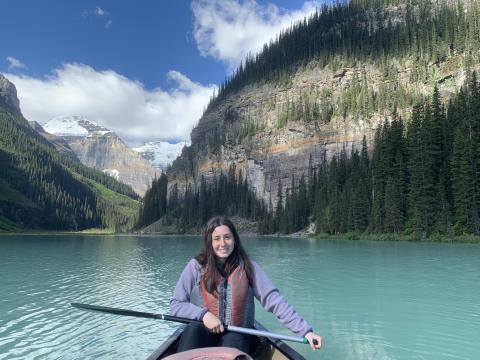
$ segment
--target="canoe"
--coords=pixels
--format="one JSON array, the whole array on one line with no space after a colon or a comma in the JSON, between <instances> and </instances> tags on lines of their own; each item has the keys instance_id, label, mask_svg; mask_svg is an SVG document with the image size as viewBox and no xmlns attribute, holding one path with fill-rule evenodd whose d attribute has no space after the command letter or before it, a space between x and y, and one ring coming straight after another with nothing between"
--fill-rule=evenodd
<instances>
[{"instance_id":1,"label":"canoe","mask_svg":"<svg viewBox=\"0 0 480 360\"><path fill-rule=\"evenodd\" d=\"M256 360L305 360L305 358L289 346L280 340L260 337L255 337L252 354L252 357ZM147 360L157 360L176 353L179 341L183 331L186 325L181 325L164 343L147 358ZM267 331L261 324L255 321L255 329Z\"/></svg>"}]
</instances>

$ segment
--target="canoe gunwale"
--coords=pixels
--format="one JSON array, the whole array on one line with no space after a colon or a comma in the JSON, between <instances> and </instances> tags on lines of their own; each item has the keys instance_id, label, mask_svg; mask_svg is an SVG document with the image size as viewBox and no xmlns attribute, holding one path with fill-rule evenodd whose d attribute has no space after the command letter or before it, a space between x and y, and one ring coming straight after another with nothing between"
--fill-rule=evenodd
<instances>
[{"instance_id":1,"label":"canoe gunwale","mask_svg":"<svg viewBox=\"0 0 480 360\"><path fill-rule=\"evenodd\" d=\"M170 353L171 348L178 344L181 335L183 331L187 324L182 324L145 360L156 360L161 359L166 356L171 354ZM277 350L288 359L293 360L306 360L305 358L287 344L280 340L266 337L264 338L257 337L261 342L261 339L265 339L268 343L270 345ZM259 323L260 322L255 321L254 328L260 330L266 331L268 330Z\"/></svg>"},{"instance_id":2,"label":"canoe gunwale","mask_svg":"<svg viewBox=\"0 0 480 360\"><path fill-rule=\"evenodd\" d=\"M306 360L305 358L292 348L284 342L278 339L269 338L267 337L268 340L270 344L278 350L289 359L294 360ZM261 330L268 331L263 325L256 321L255 320L254 326L256 329Z\"/></svg>"}]
</instances>

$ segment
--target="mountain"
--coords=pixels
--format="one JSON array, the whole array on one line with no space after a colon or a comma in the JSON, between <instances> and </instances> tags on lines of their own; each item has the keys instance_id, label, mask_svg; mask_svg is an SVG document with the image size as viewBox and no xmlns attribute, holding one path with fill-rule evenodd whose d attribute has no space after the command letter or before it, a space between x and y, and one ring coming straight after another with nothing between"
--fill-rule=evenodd
<instances>
[{"instance_id":1,"label":"mountain","mask_svg":"<svg viewBox=\"0 0 480 360\"><path fill-rule=\"evenodd\" d=\"M80 230L88 228L110 228L118 230L128 230L134 224L139 205L138 197L131 188L96 170L86 167L65 152L59 152L52 143L33 129L21 113L15 87L4 76L0 74L0 226L0 230L39 229L62 230Z\"/></svg>"},{"instance_id":2,"label":"mountain","mask_svg":"<svg viewBox=\"0 0 480 360\"><path fill-rule=\"evenodd\" d=\"M263 232L296 232L314 223L317 232L335 234L350 232L399 233L428 235L456 233L480 234L479 191L480 136L479 95L476 71L480 70L480 2L468 0L353 0L322 7L316 13L284 30L257 55L248 57L221 86L191 134L191 146L185 147L168 172L168 178L159 179L145 197L139 219L142 226L161 217L164 224L175 221L180 232L201 226L204 220L215 213L238 215L259 221Z\"/></svg>"},{"instance_id":3,"label":"mountain","mask_svg":"<svg viewBox=\"0 0 480 360\"><path fill-rule=\"evenodd\" d=\"M161 172L165 171L170 164L181 154L182 148L186 145L183 143L179 143L173 144L168 142L162 141L155 142L149 142L139 147L132 149L136 151L155 168Z\"/></svg>"},{"instance_id":4,"label":"mountain","mask_svg":"<svg viewBox=\"0 0 480 360\"><path fill-rule=\"evenodd\" d=\"M369 149L373 142L375 131L385 119L391 119L394 112L407 119L411 116L412 108L415 103L430 96L437 84L444 104L459 90L466 78L466 65L472 70L478 67L478 41L474 34L478 31L478 22L475 17L479 10L479 3L470 1L423 1L353 0L346 4L325 6L309 18L294 25L280 34L275 41L265 45L263 51L254 57L248 57L232 77L226 80L191 133L191 144L173 164L169 175L170 185L175 183L182 192L190 184L198 187L202 175L211 182L215 175L235 164L237 173L242 173L261 199L275 206L280 183L284 194L293 175L297 181L314 165L330 160L344 148L360 148L365 135Z\"/></svg>"},{"instance_id":5,"label":"mountain","mask_svg":"<svg viewBox=\"0 0 480 360\"><path fill-rule=\"evenodd\" d=\"M50 119L43 126L45 131L58 137L64 140L84 165L98 169L124 183L129 185L142 197L151 184L152 180L156 177L156 172L154 168L135 151L131 149L112 131L102 126L98 125L84 117L78 116L61 116Z\"/></svg>"},{"instance_id":6,"label":"mountain","mask_svg":"<svg viewBox=\"0 0 480 360\"><path fill-rule=\"evenodd\" d=\"M15 115L20 115L21 117L21 112L15 86L5 77L0 73L0 106L11 113Z\"/></svg>"}]
</instances>

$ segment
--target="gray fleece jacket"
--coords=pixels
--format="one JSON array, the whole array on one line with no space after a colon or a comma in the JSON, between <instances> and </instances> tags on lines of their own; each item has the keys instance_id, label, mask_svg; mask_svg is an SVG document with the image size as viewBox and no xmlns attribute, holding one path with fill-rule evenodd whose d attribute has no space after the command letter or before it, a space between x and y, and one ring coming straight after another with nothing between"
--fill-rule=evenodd
<instances>
[{"instance_id":1,"label":"gray fleece jacket","mask_svg":"<svg viewBox=\"0 0 480 360\"><path fill-rule=\"evenodd\" d=\"M264 309L276 315L280 322L293 332L301 336L305 336L312 328L304 319L300 317L293 307L286 302L270 279L256 262L251 261L254 272L254 283L252 287L253 293ZM201 276L201 266L195 259L191 259L183 271L177 283L172 297L170 301L170 311L172 315L198 320L202 319L204 315L208 310L201 306L196 305L193 298L199 296L193 294L199 287Z\"/></svg>"}]
</instances>

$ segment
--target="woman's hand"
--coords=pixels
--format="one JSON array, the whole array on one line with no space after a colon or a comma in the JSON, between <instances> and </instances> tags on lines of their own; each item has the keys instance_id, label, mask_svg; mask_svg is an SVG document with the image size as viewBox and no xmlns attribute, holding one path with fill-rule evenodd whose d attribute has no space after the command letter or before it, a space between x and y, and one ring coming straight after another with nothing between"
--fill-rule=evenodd
<instances>
[{"instance_id":1,"label":"woman's hand","mask_svg":"<svg viewBox=\"0 0 480 360\"><path fill-rule=\"evenodd\" d=\"M310 332L306 334L305 337L308 341L310 345L313 350L320 349L322 345L322 340L321 336L318 335L313 332ZM316 340L316 343L314 343L314 340Z\"/></svg>"},{"instance_id":2,"label":"woman's hand","mask_svg":"<svg viewBox=\"0 0 480 360\"><path fill-rule=\"evenodd\" d=\"M213 313L209 312L206 312L202 320L204 325L208 328L211 333L219 334L224 332L224 327L222 323Z\"/></svg>"}]
</instances>

